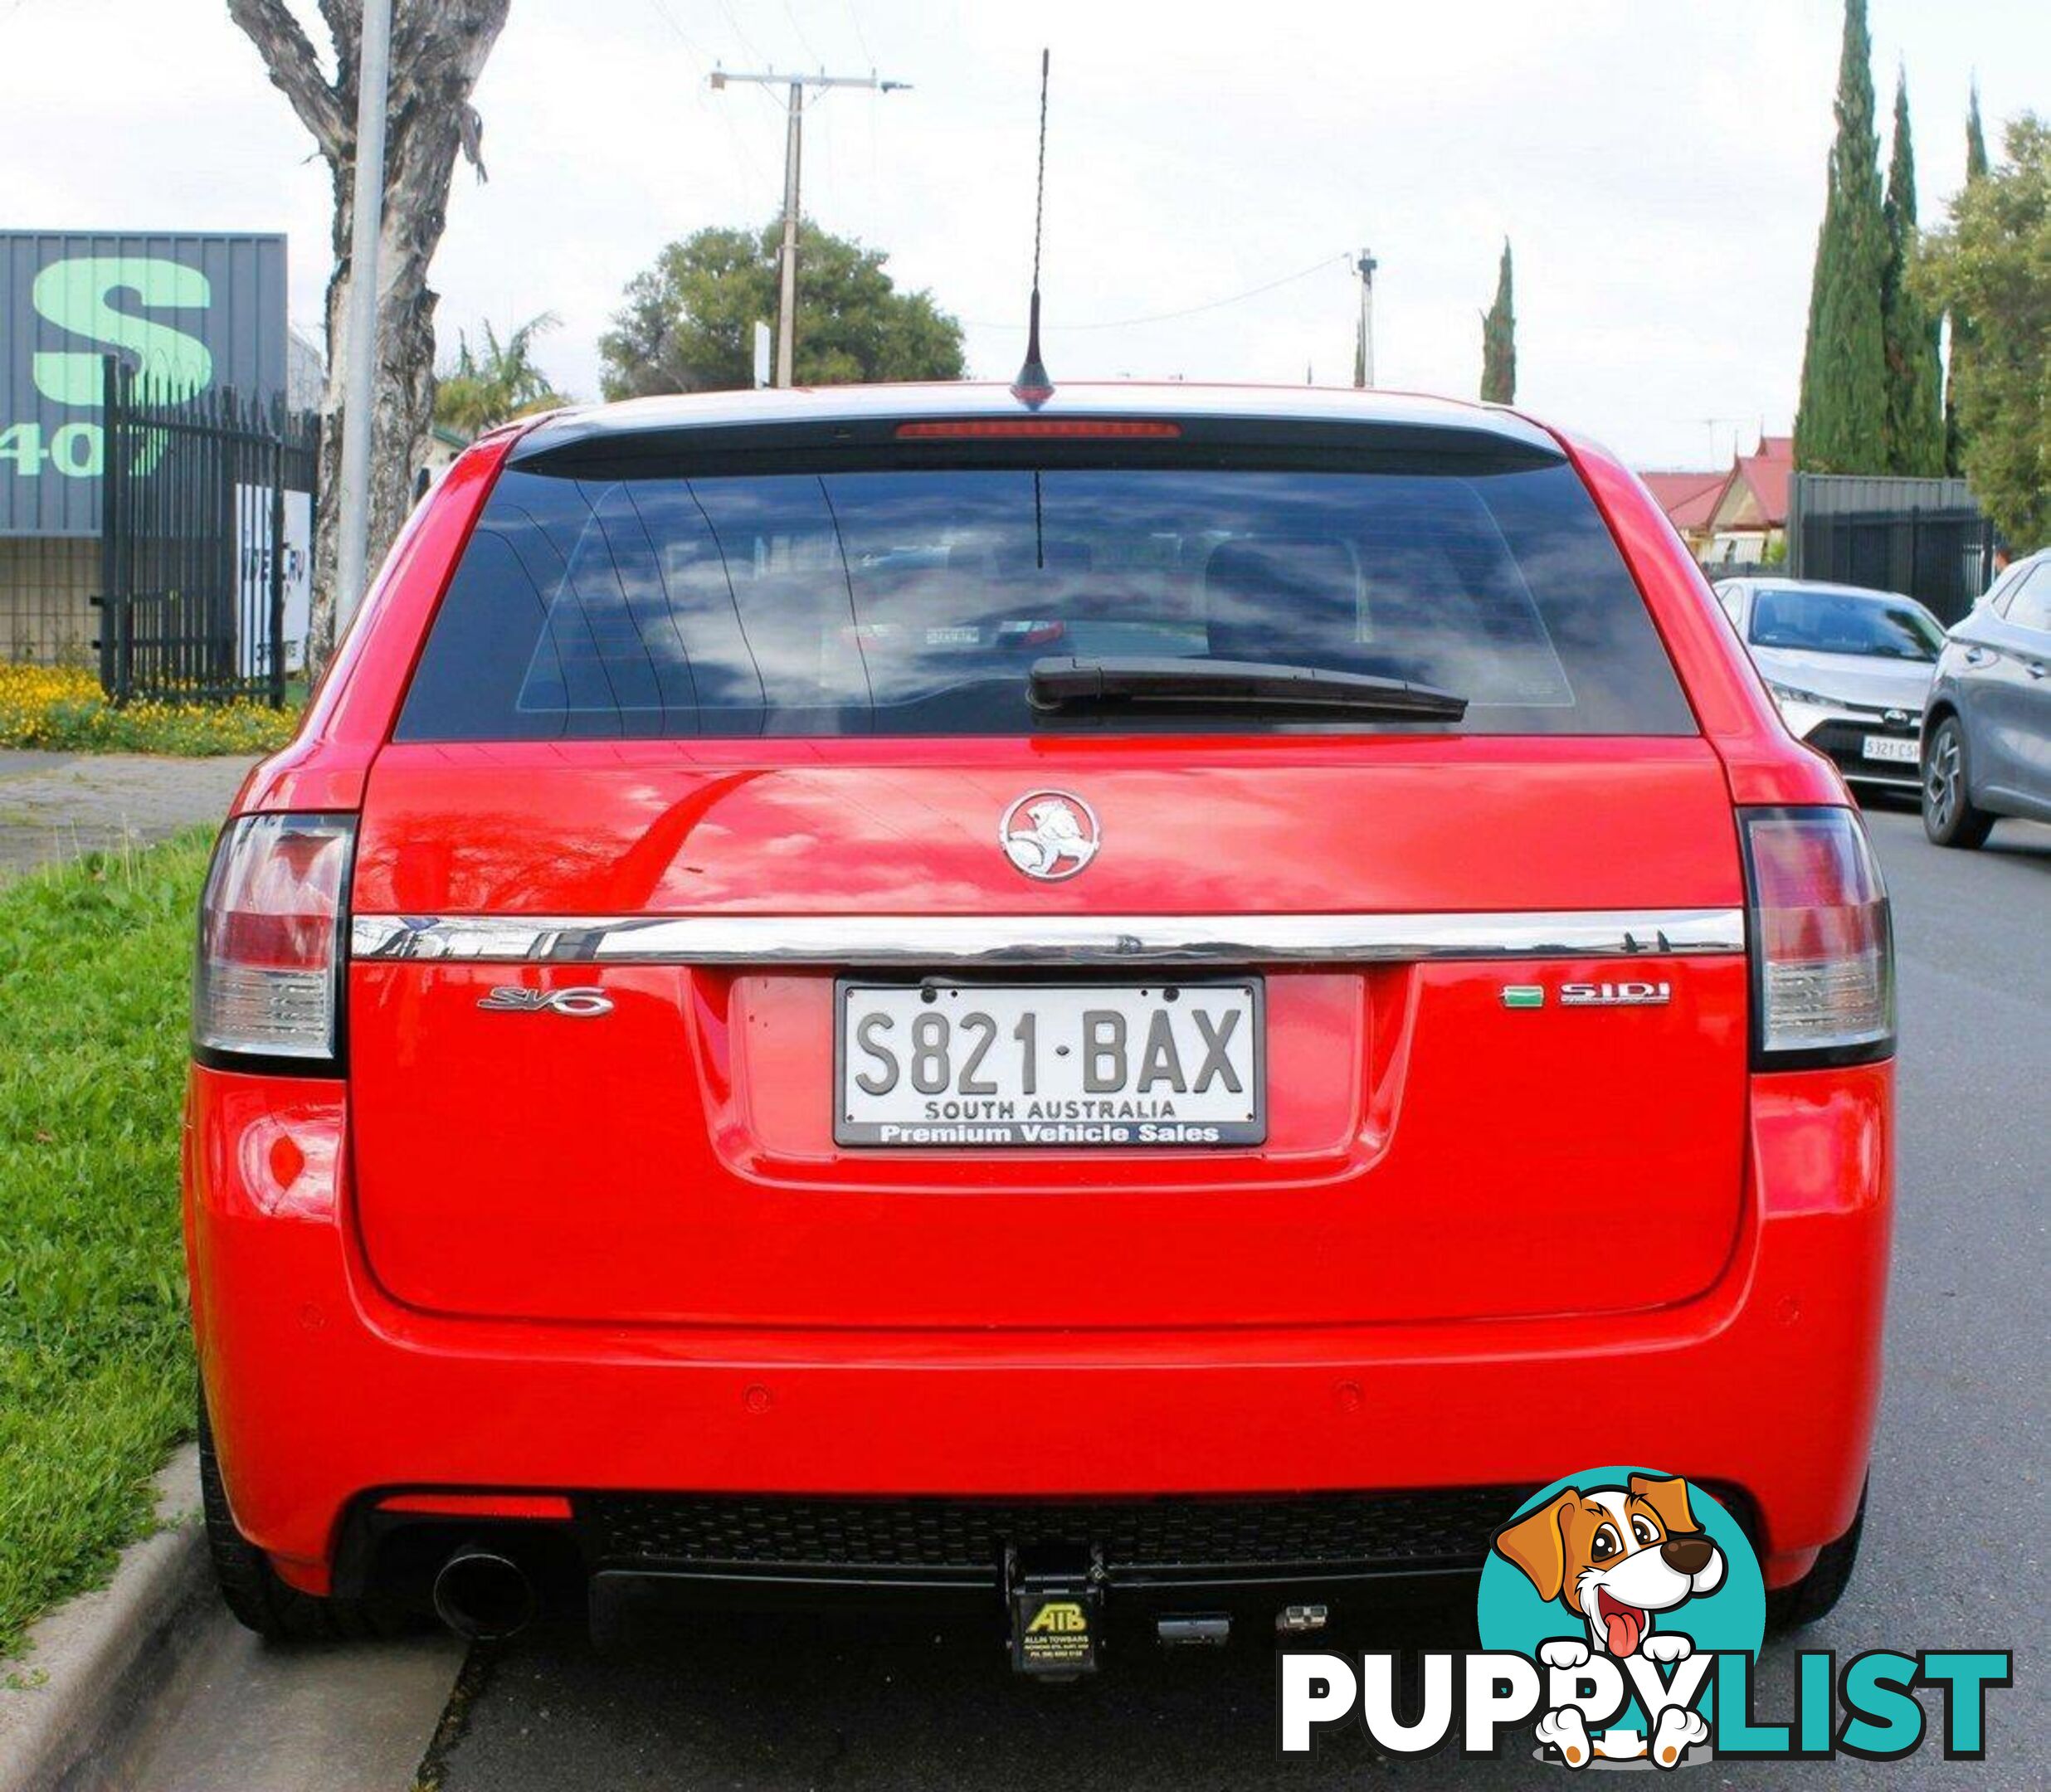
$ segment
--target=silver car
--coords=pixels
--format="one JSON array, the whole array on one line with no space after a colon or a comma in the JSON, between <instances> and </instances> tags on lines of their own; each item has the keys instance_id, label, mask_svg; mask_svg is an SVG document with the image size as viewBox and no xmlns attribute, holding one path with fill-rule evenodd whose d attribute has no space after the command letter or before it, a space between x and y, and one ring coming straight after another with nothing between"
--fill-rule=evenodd
<instances>
[{"instance_id":1,"label":"silver car","mask_svg":"<svg viewBox=\"0 0 2051 1792\"><path fill-rule=\"evenodd\" d=\"M1715 590L1794 734L1832 758L1849 782L1912 793L1922 788L1921 721L1945 633L1936 617L1915 599L1893 592L1788 579L1726 581Z\"/></svg>"},{"instance_id":2,"label":"silver car","mask_svg":"<svg viewBox=\"0 0 2051 1792\"><path fill-rule=\"evenodd\" d=\"M1927 773L1922 799L1926 831L1941 846L1978 847L2002 815L2051 821L2051 550L2045 550L2010 566L1966 618L1955 626L1939 660L1923 722Z\"/></svg>"}]
</instances>

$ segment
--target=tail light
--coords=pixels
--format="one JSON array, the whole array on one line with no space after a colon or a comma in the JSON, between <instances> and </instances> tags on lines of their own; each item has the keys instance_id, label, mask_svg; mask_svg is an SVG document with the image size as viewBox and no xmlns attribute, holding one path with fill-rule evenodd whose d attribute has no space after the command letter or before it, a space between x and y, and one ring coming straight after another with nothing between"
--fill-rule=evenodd
<instances>
[{"instance_id":1,"label":"tail light","mask_svg":"<svg viewBox=\"0 0 2051 1792\"><path fill-rule=\"evenodd\" d=\"M1894 971L1889 907L1880 874L1860 821L1848 809L1815 808L1745 811L1742 824L1751 911L1755 1057L1764 1068L1862 1062L1888 1056L1895 1044Z\"/></svg>"},{"instance_id":2,"label":"tail light","mask_svg":"<svg viewBox=\"0 0 2051 1792\"><path fill-rule=\"evenodd\" d=\"M197 1053L234 1064L277 1059L304 1069L330 1069L339 1059L346 894L354 831L353 816L263 814L232 821L217 850L202 899L194 991L192 1037Z\"/></svg>"},{"instance_id":3,"label":"tail light","mask_svg":"<svg viewBox=\"0 0 2051 1792\"><path fill-rule=\"evenodd\" d=\"M1065 635L1065 621L1056 619L1005 621L996 630L998 645L1014 648L1044 646L1061 640Z\"/></svg>"}]
</instances>

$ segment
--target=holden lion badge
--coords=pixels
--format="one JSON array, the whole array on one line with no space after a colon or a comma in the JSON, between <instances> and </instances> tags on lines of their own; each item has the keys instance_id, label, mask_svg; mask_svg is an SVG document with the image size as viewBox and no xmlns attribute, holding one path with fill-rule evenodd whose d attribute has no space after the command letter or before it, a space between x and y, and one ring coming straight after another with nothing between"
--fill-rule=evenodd
<instances>
[{"instance_id":1,"label":"holden lion badge","mask_svg":"<svg viewBox=\"0 0 2051 1792\"><path fill-rule=\"evenodd\" d=\"M1088 804L1069 792L1037 789L1017 798L1005 812L1000 828L1000 840L1009 861L1024 874L1040 881L1060 881L1074 876L1090 864L1102 844L1097 817Z\"/></svg>"}]
</instances>

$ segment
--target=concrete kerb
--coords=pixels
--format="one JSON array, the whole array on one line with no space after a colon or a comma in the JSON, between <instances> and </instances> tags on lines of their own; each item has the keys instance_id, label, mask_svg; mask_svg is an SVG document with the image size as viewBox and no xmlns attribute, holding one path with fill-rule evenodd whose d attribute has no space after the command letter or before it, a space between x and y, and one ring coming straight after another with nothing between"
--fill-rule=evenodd
<instances>
[{"instance_id":1,"label":"concrete kerb","mask_svg":"<svg viewBox=\"0 0 2051 1792\"><path fill-rule=\"evenodd\" d=\"M0 1792L36 1792L88 1782L94 1764L114 1756L175 1670L182 1646L197 1629L214 1595L204 1545L196 1446L187 1445L155 1478L160 1530L124 1551L110 1585L68 1601L32 1627L28 1650L0 1670Z\"/></svg>"}]
</instances>

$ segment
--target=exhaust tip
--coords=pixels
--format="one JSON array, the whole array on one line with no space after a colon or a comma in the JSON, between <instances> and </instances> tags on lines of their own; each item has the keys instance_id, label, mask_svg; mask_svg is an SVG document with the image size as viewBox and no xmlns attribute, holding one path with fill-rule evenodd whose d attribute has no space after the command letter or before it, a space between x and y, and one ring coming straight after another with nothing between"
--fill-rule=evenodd
<instances>
[{"instance_id":1,"label":"exhaust tip","mask_svg":"<svg viewBox=\"0 0 2051 1792\"><path fill-rule=\"evenodd\" d=\"M467 1640L489 1642L507 1639L524 1629L536 1614L537 1603L531 1580L519 1565L501 1553L478 1547L465 1547L453 1553L436 1575L431 1594L436 1613L450 1629Z\"/></svg>"}]
</instances>

